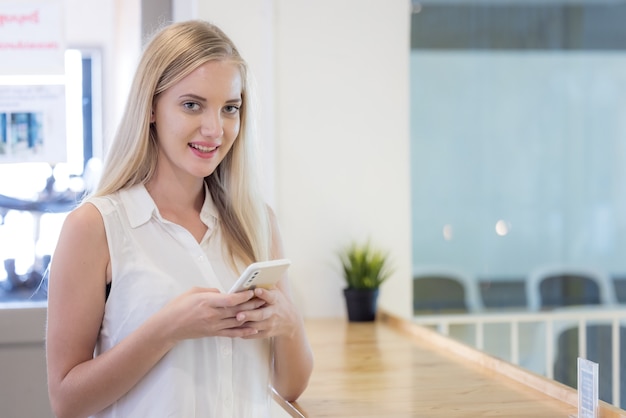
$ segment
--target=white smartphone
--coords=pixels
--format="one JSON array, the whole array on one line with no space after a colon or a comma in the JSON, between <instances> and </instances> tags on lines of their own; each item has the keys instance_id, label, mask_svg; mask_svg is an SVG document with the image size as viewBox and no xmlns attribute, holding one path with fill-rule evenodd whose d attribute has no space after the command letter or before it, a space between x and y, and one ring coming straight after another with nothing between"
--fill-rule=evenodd
<instances>
[{"instance_id":1,"label":"white smartphone","mask_svg":"<svg viewBox=\"0 0 626 418\"><path fill-rule=\"evenodd\" d=\"M239 278L231 288L228 293L233 293L242 291L255 289L257 287L268 288L275 284L281 279L282 275L288 268L291 263L289 259L279 259L252 263L246 268Z\"/></svg>"}]
</instances>

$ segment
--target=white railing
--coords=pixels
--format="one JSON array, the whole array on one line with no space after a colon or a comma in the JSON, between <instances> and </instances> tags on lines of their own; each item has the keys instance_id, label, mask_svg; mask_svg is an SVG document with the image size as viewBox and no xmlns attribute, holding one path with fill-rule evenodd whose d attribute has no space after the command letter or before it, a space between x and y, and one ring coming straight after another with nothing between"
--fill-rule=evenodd
<instances>
[{"instance_id":1,"label":"white railing","mask_svg":"<svg viewBox=\"0 0 626 418\"><path fill-rule=\"evenodd\" d=\"M414 323L435 328L441 333L473 346L478 349L552 379L555 356L555 341L564 329L574 326L578 327L578 357L587 358L587 325L611 324L612 346L611 350L612 362L612 404L620 407L620 326L626 324L626 306L617 306L613 307L599 306L561 308L557 310L537 312L511 311L498 311L462 314L431 314L414 316Z\"/></svg>"}]
</instances>

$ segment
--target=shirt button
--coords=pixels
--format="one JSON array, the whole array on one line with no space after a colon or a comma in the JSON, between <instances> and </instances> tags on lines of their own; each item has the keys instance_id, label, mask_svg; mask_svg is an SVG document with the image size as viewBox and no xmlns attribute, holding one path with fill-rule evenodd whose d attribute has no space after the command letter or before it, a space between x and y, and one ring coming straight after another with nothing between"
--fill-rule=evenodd
<instances>
[{"instance_id":1,"label":"shirt button","mask_svg":"<svg viewBox=\"0 0 626 418\"><path fill-rule=\"evenodd\" d=\"M222 355L227 356L229 356L231 353L232 352L231 347L227 346L228 345L223 345L221 348Z\"/></svg>"}]
</instances>

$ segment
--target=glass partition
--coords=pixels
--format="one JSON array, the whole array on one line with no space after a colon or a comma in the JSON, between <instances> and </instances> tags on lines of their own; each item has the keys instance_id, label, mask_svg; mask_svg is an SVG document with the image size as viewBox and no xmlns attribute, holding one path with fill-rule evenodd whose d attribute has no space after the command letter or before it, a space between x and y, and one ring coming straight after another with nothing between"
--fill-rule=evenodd
<instances>
[{"instance_id":1,"label":"glass partition","mask_svg":"<svg viewBox=\"0 0 626 418\"><path fill-rule=\"evenodd\" d=\"M626 1L448 1L413 2L411 50L411 119L413 278L415 321L505 360L570 385L576 382L563 374L576 368L577 355L599 363L601 370L600 399L626 407L626 385L620 385L620 366L612 359L626 356L624 341L610 344L604 336L599 351L594 327L600 325L617 337L624 324L626 296L626 29ZM564 341L566 325L575 329Z\"/></svg>"},{"instance_id":2,"label":"glass partition","mask_svg":"<svg viewBox=\"0 0 626 418\"><path fill-rule=\"evenodd\" d=\"M455 268L473 277L479 287L485 308L526 307L525 281L532 270L554 264L586 266L603 269L611 276L620 297L626 270L626 121L626 24L625 2L483 1L426 1L413 3L411 66L411 118L413 261L416 271L431 266Z\"/></svg>"}]
</instances>

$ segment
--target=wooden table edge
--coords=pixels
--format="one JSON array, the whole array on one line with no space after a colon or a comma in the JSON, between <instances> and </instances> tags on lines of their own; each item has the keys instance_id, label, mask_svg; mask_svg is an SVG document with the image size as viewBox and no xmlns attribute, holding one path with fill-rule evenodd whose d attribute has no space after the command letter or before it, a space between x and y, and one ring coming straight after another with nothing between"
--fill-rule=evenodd
<instances>
[{"instance_id":1,"label":"wooden table edge","mask_svg":"<svg viewBox=\"0 0 626 418\"><path fill-rule=\"evenodd\" d=\"M534 390L542 392L555 399L576 407L578 403L578 395L576 390L559 382L547 378L493 356L443 335L433 330L414 323L408 320L379 309L376 320L394 329L407 336L411 340L422 343L426 342L435 348L443 350L476 364L480 367L490 370L520 383ZM279 394L273 391L274 401L286 411L292 418L308 418L306 412L295 402L289 402L283 399ZM626 411L604 401L599 401L600 418L626 418Z\"/></svg>"},{"instance_id":2,"label":"wooden table edge","mask_svg":"<svg viewBox=\"0 0 626 418\"><path fill-rule=\"evenodd\" d=\"M435 347L446 351L478 365L483 368L496 372L520 383L530 388L544 393L553 398L564 402L574 407L578 407L578 395L577 390L559 382L535 373L493 356L441 334L431 329L419 325L385 311L379 311L377 315L378 320L403 333L409 337L429 344ZM600 418L626 418L626 411L604 401L599 401Z\"/></svg>"}]
</instances>

